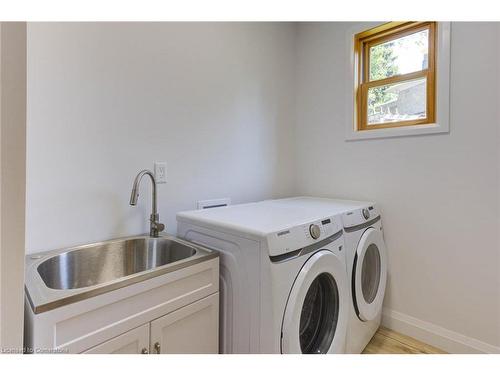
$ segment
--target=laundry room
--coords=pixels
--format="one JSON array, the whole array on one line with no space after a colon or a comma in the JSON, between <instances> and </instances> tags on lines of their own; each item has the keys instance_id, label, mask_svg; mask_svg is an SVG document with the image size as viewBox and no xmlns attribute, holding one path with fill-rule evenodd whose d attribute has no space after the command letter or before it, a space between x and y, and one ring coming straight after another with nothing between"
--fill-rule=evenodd
<instances>
[{"instance_id":1,"label":"laundry room","mask_svg":"<svg viewBox=\"0 0 500 375\"><path fill-rule=\"evenodd\" d=\"M280 16L280 8L259 10L246 18L217 9L198 16L139 15L70 10L59 15L52 9L0 15L0 210L0 350L0 366L39 363L41 369L64 365L68 359L106 367L120 353L131 370L168 363L181 369L189 355L204 367L270 364L278 369L283 360L303 373L308 367L298 354L352 354L328 357L327 367L346 357L345 366L371 358L386 364L397 354L424 372L434 358L464 358L463 367L500 358L500 23L485 11L446 17L446 9L416 17L409 13L359 13L356 7L344 9L345 17L326 9L323 16L306 4L303 12ZM169 354L166 359L137 362L135 354Z\"/></svg>"}]
</instances>

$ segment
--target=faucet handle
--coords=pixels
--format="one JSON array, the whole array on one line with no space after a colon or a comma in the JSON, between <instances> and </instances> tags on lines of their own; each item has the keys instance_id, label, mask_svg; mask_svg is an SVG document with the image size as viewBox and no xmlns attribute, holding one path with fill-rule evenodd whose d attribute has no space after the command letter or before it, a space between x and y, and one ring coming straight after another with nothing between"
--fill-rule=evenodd
<instances>
[{"instance_id":1,"label":"faucet handle","mask_svg":"<svg viewBox=\"0 0 500 375\"><path fill-rule=\"evenodd\" d=\"M152 224L154 225L154 226L157 231L157 232L161 232L165 229L165 225L162 223L156 222Z\"/></svg>"},{"instance_id":2,"label":"faucet handle","mask_svg":"<svg viewBox=\"0 0 500 375\"><path fill-rule=\"evenodd\" d=\"M165 225L159 222L159 214L155 213L157 214L151 214L150 219L150 235L153 237L158 237L158 233L164 230L165 229Z\"/></svg>"}]
</instances>

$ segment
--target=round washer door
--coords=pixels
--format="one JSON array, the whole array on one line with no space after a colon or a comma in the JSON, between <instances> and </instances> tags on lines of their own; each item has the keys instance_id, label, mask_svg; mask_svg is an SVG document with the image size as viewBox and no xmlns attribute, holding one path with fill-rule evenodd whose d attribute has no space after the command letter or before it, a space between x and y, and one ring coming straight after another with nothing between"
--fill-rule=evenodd
<instances>
[{"instance_id":1,"label":"round washer door","mask_svg":"<svg viewBox=\"0 0 500 375\"><path fill-rule=\"evenodd\" d=\"M301 269L292 287L285 309L282 328L282 343L281 347L282 353L343 353L345 349L345 343L348 318L348 285L345 264L331 252L327 250L321 250L309 258Z\"/></svg>"},{"instance_id":2,"label":"round washer door","mask_svg":"<svg viewBox=\"0 0 500 375\"><path fill-rule=\"evenodd\" d=\"M368 228L363 234L358 244L354 261L352 279L353 301L355 309L359 318L363 321L373 320L381 310L385 291L387 274L387 257L385 244L380 230L373 228Z\"/></svg>"}]
</instances>

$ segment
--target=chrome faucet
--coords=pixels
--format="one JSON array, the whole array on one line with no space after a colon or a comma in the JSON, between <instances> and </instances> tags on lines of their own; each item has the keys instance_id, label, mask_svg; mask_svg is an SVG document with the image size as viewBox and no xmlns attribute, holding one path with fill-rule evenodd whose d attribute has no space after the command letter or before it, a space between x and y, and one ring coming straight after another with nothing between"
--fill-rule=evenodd
<instances>
[{"instance_id":1,"label":"chrome faucet","mask_svg":"<svg viewBox=\"0 0 500 375\"><path fill-rule=\"evenodd\" d=\"M134 206L137 204L137 200L139 196L139 187L141 180L144 175L148 175L151 179L152 183L152 213L150 216L150 237L158 237L160 232L165 229L165 225L159 222L159 215L157 211L157 198L156 181L154 175L151 171L147 170L143 170L139 172L134 181L130 199L130 205Z\"/></svg>"}]
</instances>

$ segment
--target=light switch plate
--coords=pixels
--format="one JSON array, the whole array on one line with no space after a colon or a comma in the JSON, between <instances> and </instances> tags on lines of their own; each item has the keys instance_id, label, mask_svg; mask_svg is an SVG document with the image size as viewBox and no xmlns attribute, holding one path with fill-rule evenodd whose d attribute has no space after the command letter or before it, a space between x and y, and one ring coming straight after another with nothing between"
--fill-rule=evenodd
<instances>
[{"instance_id":1,"label":"light switch plate","mask_svg":"<svg viewBox=\"0 0 500 375\"><path fill-rule=\"evenodd\" d=\"M154 172L157 185L158 184L163 184L167 182L166 179L166 162L155 162L154 165Z\"/></svg>"}]
</instances>

